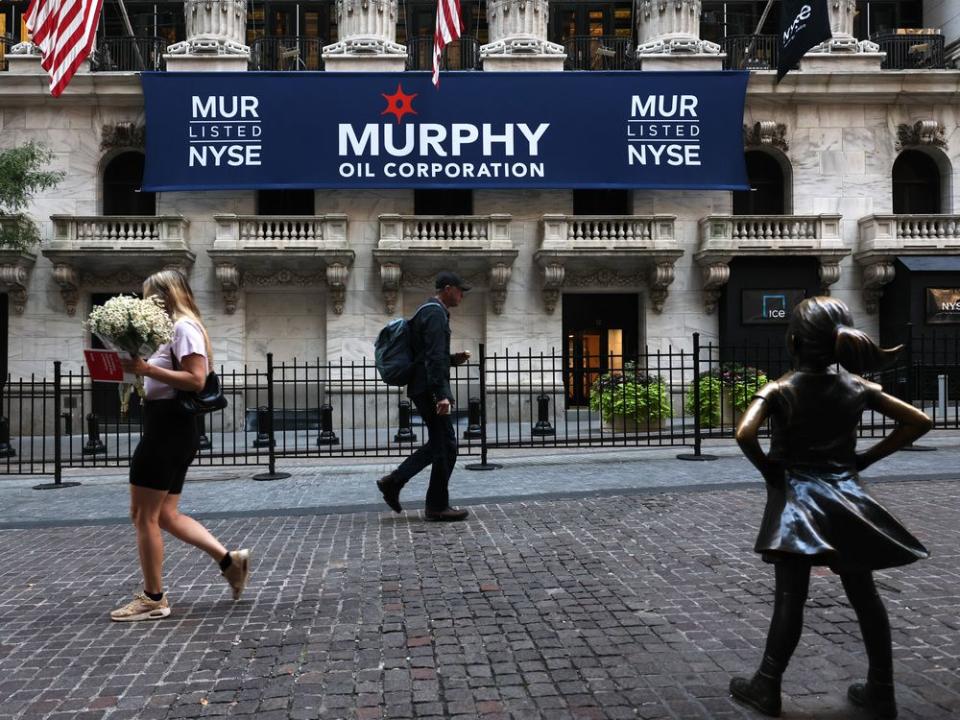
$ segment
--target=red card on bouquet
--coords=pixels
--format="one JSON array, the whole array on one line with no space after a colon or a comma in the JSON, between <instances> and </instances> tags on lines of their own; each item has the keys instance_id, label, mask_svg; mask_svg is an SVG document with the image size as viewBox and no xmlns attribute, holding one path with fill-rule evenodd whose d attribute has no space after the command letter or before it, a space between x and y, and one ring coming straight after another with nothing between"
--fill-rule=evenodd
<instances>
[{"instance_id":1,"label":"red card on bouquet","mask_svg":"<svg viewBox=\"0 0 960 720\"><path fill-rule=\"evenodd\" d=\"M84 355L91 379L95 381L120 383L125 381L118 352L104 349L85 349Z\"/></svg>"}]
</instances>

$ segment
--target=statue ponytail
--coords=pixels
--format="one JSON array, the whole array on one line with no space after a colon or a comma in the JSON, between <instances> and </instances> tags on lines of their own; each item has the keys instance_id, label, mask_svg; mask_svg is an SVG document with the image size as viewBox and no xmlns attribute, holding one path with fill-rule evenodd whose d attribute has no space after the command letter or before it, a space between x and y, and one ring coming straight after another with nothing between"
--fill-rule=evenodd
<instances>
[{"instance_id":1,"label":"statue ponytail","mask_svg":"<svg viewBox=\"0 0 960 720\"><path fill-rule=\"evenodd\" d=\"M890 349L884 349L879 346L865 333L852 327L844 325L838 325L835 332L834 349L836 359L846 370L857 374L884 369L894 362L903 345Z\"/></svg>"}]
</instances>

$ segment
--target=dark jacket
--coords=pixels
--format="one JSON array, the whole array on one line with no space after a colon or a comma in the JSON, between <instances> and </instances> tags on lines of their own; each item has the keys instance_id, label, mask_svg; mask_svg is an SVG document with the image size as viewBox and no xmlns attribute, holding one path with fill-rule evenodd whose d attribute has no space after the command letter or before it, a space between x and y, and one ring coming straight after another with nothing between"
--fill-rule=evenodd
<instances>
[{"instance_id":1,"label":"dark jacket","mask_svg":"<svg viewBox=\"0 0 960 720\"><path fill-rule=\"evenodd\" d=\"M449 379L452 358L450 352L451 332L449 324L449 312L439 299L433 298L411 319L410 326L415 360L413 374L408 386L407 393L410 398L429 393L435 403L443 399L453 400Z\"/></svg>"}]
</instances>

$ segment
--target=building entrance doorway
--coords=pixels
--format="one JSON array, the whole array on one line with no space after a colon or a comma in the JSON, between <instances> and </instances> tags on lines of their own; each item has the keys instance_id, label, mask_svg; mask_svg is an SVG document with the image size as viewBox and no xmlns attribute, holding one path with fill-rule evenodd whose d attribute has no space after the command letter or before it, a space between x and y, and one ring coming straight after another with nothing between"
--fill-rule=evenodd
<instances>
[{"instance_id":1,"label":"building entrance doorway","mask_svg":"<svg viewBox=\"0 0 960 720\"><path fill-rule=\"evenodd\" d=\"M563 296L563 348L564 380L567 408L588 405L592 385L601 374L621 370L624 363L636 358L639 346L639 294L568 294Z\"/></svg>"}]
</instances>

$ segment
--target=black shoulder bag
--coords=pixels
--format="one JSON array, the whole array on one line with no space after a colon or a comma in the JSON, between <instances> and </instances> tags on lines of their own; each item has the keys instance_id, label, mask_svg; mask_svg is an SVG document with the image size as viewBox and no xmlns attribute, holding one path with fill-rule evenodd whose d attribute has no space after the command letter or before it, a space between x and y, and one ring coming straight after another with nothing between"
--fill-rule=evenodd
<instances>
[{"instance_id":1,"label":"black shoulder bag","mask_svg":"<svg viewBox=\"0 0 960 720\"><path fill-rule=\"evenodd\" d=\"M205 414L225 409L229 404L223 392L219 378L214 370L209 371L203 388L199 391L191 391L177 390L176 395L178 402L185 411L193 415ZM170 353L173 369L178 370L182 369L171 347Z\"/></svg>"}]
</instances>

